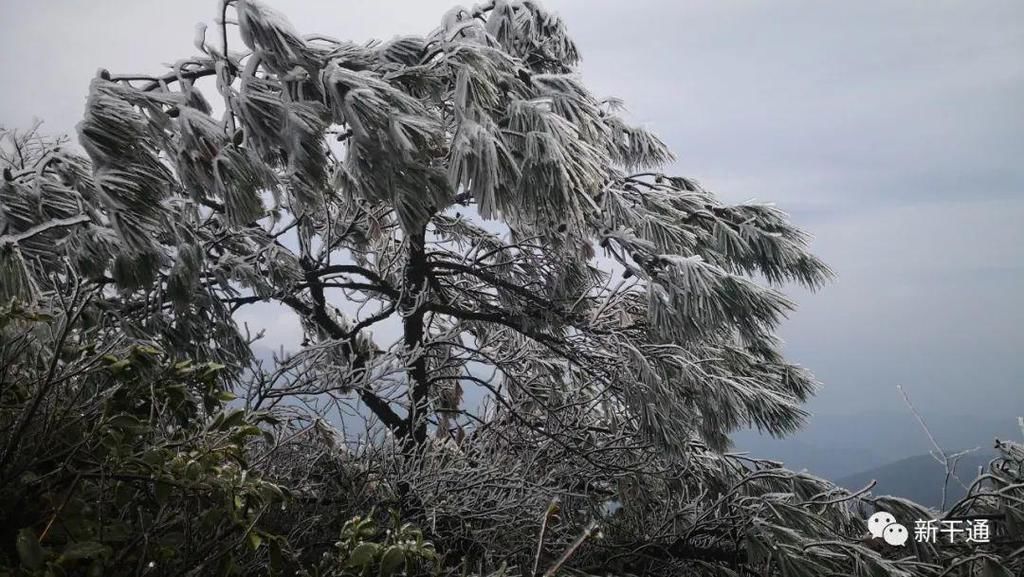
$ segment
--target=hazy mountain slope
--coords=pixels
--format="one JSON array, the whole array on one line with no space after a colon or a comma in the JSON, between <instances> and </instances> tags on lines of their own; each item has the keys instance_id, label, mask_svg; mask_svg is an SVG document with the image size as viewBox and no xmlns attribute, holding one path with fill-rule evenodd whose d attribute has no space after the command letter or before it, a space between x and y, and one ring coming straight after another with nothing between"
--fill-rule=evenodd
<instances>
[{"instance_id":1,"label":"hazy mountain slope","mask_svg":"<svg viewBox=\"0 0 1024 577\"><path fill-rule=\"evenodd\" d=\"M893 411L852 415L845 415L820 412L812 417L804 428L789 438L775 439L750 431L742 431L734 436L736 450L748 452L752 455L783 461L788 468L804 470L834 480L839 479L914 456L925 454L932 449L932 444L913 415L908 412ZM1021 430L1009 410L1006 416L988 415L967 416L959 415L926 415L928 427L937 442L946 447L980 448L986 450L992 446L995 438L1016 440L1021 438Z\"/></svg>"},{"instance_id":2,"label":"hazy mountain slope","mask_svg":"<svg viewBox=\"0 0 1024 577\"><path fill-rule=\"evenodd\" d=\"M836 479L875 467L888 460L871 450L863 447L834 447L821 446L799 439L790 439L781 441L761 439L747 434L740 434L735 441L737 451L747 452L754 457L766 458L784 463L786 467L795 470L806 470L815 475L829 479Z\"/></svg>"},{"instance_id":3,"label":"hazy mountain slope","mask_svg":"<svg viewBox=\"0 0 1024 577\"><path fill-rule=\"evenodd\" d=\"M878 481L872 493L876 495L890 495L908 498L922 504L937 508L942 505L942 491L946 472L944 466L928 453L903 459L838 479L836 483L850 490L856 490L864 487L873 480ZM958 460L955 470L957 476L968 486L977 475L980 467L986 467L995 456L993 451L986 449L972 452L963 456ZM947 484L946 506L953 503L965 494L965 487L952 477Z\"/></svg>"}]
</instances>

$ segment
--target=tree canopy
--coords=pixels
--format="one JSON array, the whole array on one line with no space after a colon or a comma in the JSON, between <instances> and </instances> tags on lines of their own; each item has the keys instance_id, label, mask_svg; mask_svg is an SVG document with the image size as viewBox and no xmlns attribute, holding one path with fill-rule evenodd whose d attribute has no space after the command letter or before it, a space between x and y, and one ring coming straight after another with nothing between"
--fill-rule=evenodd
<instances>
[{"instance_id":1,"label":"tree canopy","mask_svg":"<svg viewBox=\"0 0 1024 577\"><path fill-rule=\"evenodd\" d=\"M968 561L924 544L900 551L863 540L865 512L875 505L906 519L936 515L904 500L852 494L812 475L730 453L729 433L748 426L778 436L797 430L816 383L809 371L784 359L774 331L794 305L779 290L787 282L817 289L833 275L809 250L809 237L771 204L726 204L692 178L670 174L673 154L657 136L628 122L617 99L593 95L577 73L579 54L562 21L532 1L502 1L451 10L432 33L361 44L300 34L281 15L252 0L225 0L217 33L199 28L195 55L178 61L163 76L120 76L101 69L92 83L78 138L85 155L38 136L9 134L0 200L0 298L7 302L3 375L0 478L17 486L2 496L25 510L0 547L27 572L65 570L84 558L91 570L120 574L370 574L498 571L504 562L520 575L578 571L603 574L814 575L1009 574L1020 562L991 546ZM305 340L270 361L253 356L254 337L234 320L239 309L278 303L301 319ZM951 513L1022 517L1007 491L1019 492L1021 450L1004 444L1005 456ZM106 495L135 507L136 516L120 514L120 531L146 536L145 544L105 533L117 509ZM100 503L68 511L91 521L50 529L65 512L61 499ZM41 459L31 436L65 435L52 459ZM76 557L64 549L83 542L96 544Z\"/></svg>"}]
</instances>

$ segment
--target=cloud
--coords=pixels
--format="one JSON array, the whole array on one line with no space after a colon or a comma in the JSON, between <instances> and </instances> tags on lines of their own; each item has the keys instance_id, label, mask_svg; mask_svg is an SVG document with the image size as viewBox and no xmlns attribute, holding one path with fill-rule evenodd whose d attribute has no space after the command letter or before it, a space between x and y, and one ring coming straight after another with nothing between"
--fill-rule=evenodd
<instances>
[{"instance_id":1,"label":"cloud","mask_svg":"<svg viewBox=\"0 0 1024 577\"><path fill-rule=\"evenodd\" d=\"M817 251L828 261L839 264L839 280L816 294L797 293L800 308L782 330L792 358L811 367L827 385L812 406L825 411L882 409L889 403L901 403L894 387L902 383L912 392L922 409L939 414L988 412L1003 416L1018 410L1024 400L1020 379L1024 372L1024 361L1017 352L1024 341L1024 308L1017 297L1024 291L1024 229L1018 224L1024 212L1024 197L1008 201L998 199L947 201L906 206L878 206L874 210L841 215L814 227Z\"/></svg>"}]
</instances>

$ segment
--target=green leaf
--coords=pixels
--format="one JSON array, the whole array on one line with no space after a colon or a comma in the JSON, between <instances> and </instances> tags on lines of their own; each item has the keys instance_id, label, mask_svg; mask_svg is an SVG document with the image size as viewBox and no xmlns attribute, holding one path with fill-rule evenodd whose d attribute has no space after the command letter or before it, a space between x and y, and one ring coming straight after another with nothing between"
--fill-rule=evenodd
<instances>
[{"instance_id":1,"label":"green leaf","mask_svg":"<svg viewBox=\"0 0 1024 577\"><path fill-rule=\"evenodd\" d=\"M141 425L142 423L139 419L131 415L123 414L119 414L108 419L107 424L110 426L123 429L136 427Z\"/></svg>"},{"instance_id":2,"label":"green leaf","mask_svg":"<svg viewBox=\"0 0 1024 577\"><path fill-rule=\"evenodd\" d=\"M402 547L395 545L387 549L380 561L380 577L389 577L400 571L404 567L406 559L405 552Z\"/></svg>"},{"instance_id":3,"label":"green leaf","mask_svg":"<svg viewBox=\"0 0 1024 577\"><path fill-rule=\"evenodd\" d=\"M162 505L168 502L171 492L172 486L168 483L158 481L154 485L154 491L157 502Z\"/></svg>"},{"instance_id":4,"label":"green leaf","mask_svg":"<svg viewBox=\"0 0 1024 577\"><path fill-rule=\"evenodd\" d=\"M114 375L119 375L130 367L130 361L127 359L122 359L113 363L108 367Z\"/></svg>"},{"instance_id":5,"label":"green leaf","mask_svg":"<svg viewBox=\"0 0 1024 577\"><path fill-rule=\"evenodd\" d=\"M272 576L279 575L282 571L284 564L283 556L280 541L276 538L270 540L268 544L269 550L270 571Z\"/></svg>"},{"instance_id":6,"label":"green leaf","mask_svg":"<svg viewBox=\"0 0 1024 577\"><path fill-rule=\"evenodd\" d=\"M369 542L363 542L354 548L345 564L346 568L366 568L374 559L379 551L380 547L377 543Z\"/></svg>"},{"instance_id":7,"label":"green leaf","mask_svg":"<svg viewBox=\"0 0 1024 577\"><path fill-rule=\"evenodd\" d=\"M119 508L124 508L131 502L135 495L134 488L129 484L119 481L114 487L112 493L114 505Z\"/></svg>"},{"instance_id":8,"label":"green leaf","mask_svg":"<svg viewBox=\"0 0 1024 577\"><path fill-rule=\"evenodd\" d=\"M255 530L250 530L247 536L247 540L249 545L253 550L257 550L261 545L263 540L261 535Z\"/></svg>"},{"instance_id":9,"label":"green leaf","mask_svg":"<svg viewBox=\"0 0 1024 577\"><path fill-rule=\"evenodd\" d=\"M16 544L17 551L22 565L28 569L33 570L43 567L44 553L34 532L28 528L23 528L18 532Z\"/></svg>"},{"instance_id":10,"label":"green leaf","mask_svg":"<svg viewBox=\"0 0 1024 577\"><path fill-rule=\"evenodd\" d=\"M247 425L239 429L236 434L243 439L246 437L262 436L263 431L257 427L252 425Z\"/></svg>"},{"instance_id":11,"label":"green leaf","mask_svg":"<svg viewBox=\"0 0 1024 577\"><path fill-rule=\"evenodd\" d=\"M168 455L163 449L153 447L141 455L141 460L148 465L155 468L161 465L168 459Z\"/></svg>"},{"instance_id":12,"label":"green leaf","mask_svg":"<svg viewBox=\"0 0 1024 577\"><path fill-rule=\"evenodd\" d=\"M109 548L101 543L88 541L70 544L63 552L60 557L60 561L70 561L88 559L94 559L103 556L109 552Z\"/></svg>"},{"instance_id":13,"label":"green leaf","mask_svg":"<svg viewBox=\"0 0 1024 577\"><path fill-rule=\"evenodd\" d=\"M226 368L226 366L218 363L210 362L205 365L205 368L200 377L207 378L214 375L222 370Z\"/></svg>"},{"instance_id":14,"label":"green leaf","mask_svg":"<svg viewBox=\"0 0 1024 577\"><path fill-rule=\"evenodd\" d=\"M161 350L152 346L146 345L138 345L132 349L132 353L139 357L154 357L159 355L163 352Z\"/></svg>"},{"instance_id":15,"label":"green leaf","mask_svg":"<svg viewBox=\"0 0 1024 577\"><path fill-rule=\"evenodd\" d=\"M216 426L220 430L226 430L239 425L244 422L245 416L245 411L241 410L236 410L225 414L222 421Z\"/></svg>"},{"instance_id":16,"label":"green leaf","mask_svg":"<svg viewBox=\"0 0 1024 577\"><path fill-rule=\"evenodd\" d=\"M238 574L238 568L233 554L228 554L223 557L218 567L217 574L222 577L229 577Z\"/></svg>"},{"instance_id":17,"label":"green leaf","mask_svg":"<svg viewBox=\"0 0 1024 577\"><path fill-rule=\"evenodd\" d=\"M266 423L272 425L278 425L281 421L270 413L262 411L252 413L253 419L257 422L261 422Z\"/></svg>"}]
</instances>

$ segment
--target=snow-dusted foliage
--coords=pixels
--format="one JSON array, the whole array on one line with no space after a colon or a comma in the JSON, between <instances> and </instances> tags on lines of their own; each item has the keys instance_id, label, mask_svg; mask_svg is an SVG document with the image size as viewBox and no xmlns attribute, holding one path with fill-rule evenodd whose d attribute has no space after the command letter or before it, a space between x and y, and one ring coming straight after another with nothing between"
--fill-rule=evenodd
<instances>
[{"instance_id":1,"label":"snow-dusted foliage","mask_svg":"<svg viewBox=\"0 0 1024 577\"><path fill-rule=\"evenodd\" d=\"M592 95L574 70L578 53L558 19L530 2L451 10L438 30L425 37L406 37L365 45L303 38L280 16L260 4L242 0L235 5L246 53L223 54L203 43L206 56L182 62L167 77L137 82L102 74L95 79L79 136L94 170L79 180L104 226L117 233L109 250L125 270L112 278L120 289L133 289L163 273L173 278L171 295L180 301L201 293L218 302L278 300L302 316L313 342L352 341L391 314L403 317L403 341L361 346L346 361L354 368L346 387L381 399L379 419L400 436L412 434L421 442L436 406L431 393L472 375L469 364L489 365L498 371L493 383L517 398L539 385L549 405L583 393L602 406L591 418L605 427L631 428L666 451L682 454L693 440L724 449L729 431L749 423L777 435L795 429L802 415L799 405L815 387L809 373L782 360L771 332L792 306L781 294L746 275L777 284L791 280L815 287L830 275L827 268L807 252L807 237L771 206L726 206L691 180L654 173L673 157L659 138L619 118L613 105ZM407 399L389 399L375 389L372 369L386 349L409 365ZM380 302L380 314L355 320L335 310L343 288ZM195 80L211 74L228 113L214 118ZM499 221L502 235L479 219ZM298 243L287 243L292 226Z\"/></svg>"},{"instance_id":2,"label":"snow-dusted foliage","mask_svg":"<svg viewBox=\"0 0 1024 577\"><path fill-rule=\"evenodd\" d=\"M244 46L229 45L229 33L211 43L200 28L198 55L180 61L163 77L121 77L101 70L93 82L78 138L89 159L52 147L29 163L9 163L0 197L0 298L32 301L56 290L69 269L98 291L89 315L113 318L131 339L153 341L180 359L198 357L233 368L249 409L278 409L292 416L282 426L267 473L337 504L394 506L475 572L512 562L523 575L550 566L597 572L729 575L901 575L942 573L936 552L880 550L863 541L863 500L814 477L726 453L731 432L748 425L777 436L796 430L816 384L809 372L783 358L774 331L793 306L779 290L787 282L817 289L832 273L808 251L809 237L772 205L725 203L691 179L666 173L674 156L659 138L620 116L620 102L591 94L576 69L579 55L561 20L532 1L507 1L451 10L432 33L364 44L301 35L279 14L254 0L228 0L224 14L233 15ZM307 337L300 348L271 370L249 375L250 344L231 319L235 310L260 302L279 302L300 318ZM360 448L318 447L317 459L303 457L302 426L324 422L299 410L296 400L328 406L353 401L369 419ZM298 548L329 513L296 507L310 516L290 529ZM310 481L329 457L350 480ZM486 395L488 409L479 412L462 398L469 387Z\"/></svg>"}]
</instances>

